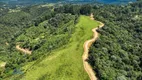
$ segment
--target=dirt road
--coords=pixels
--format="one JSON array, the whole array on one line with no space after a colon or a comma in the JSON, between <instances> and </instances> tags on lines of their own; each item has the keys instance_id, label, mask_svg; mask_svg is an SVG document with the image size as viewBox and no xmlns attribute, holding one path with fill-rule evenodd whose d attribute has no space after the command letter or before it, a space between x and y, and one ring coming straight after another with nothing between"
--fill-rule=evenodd
<instances>
[{"instance_id":1,"label":"dirt road","mask_svg":"<svg viewBox=\"0 0 142 80\"><path fill-rule=\"evenodd\" d=\"M90 78L90 80L97 80L97 77L96 77L94 72L91 66L87 61L89 56L88 53L89 55L89 49L92 43L94 43L97 39L99 35L100 34L96 31L98 28L96 28L92 29L92 30L94 34L93 33L93 38L89 40L88 40L85 42L83 48L84 46L84 53L82 57L83 61L84 68L89 76ZM100 23L99 28L100 28L102 28L104 25L102 22L96 21ZM92 20L94 20L93 15L92 13L90 16L91 21Z\"/></svg>"},{"instance_id":2,"label":"dirt road","mask_svg":"<svg viewBox=\"0 0 142 80\"><path fill-rule=\"evenodd\" d=\"M33 52L27 49L21 48L20 45L16 45L16 49L26 54L27 54L31 55L32 53Z\"/></svg>"}]
</instances>

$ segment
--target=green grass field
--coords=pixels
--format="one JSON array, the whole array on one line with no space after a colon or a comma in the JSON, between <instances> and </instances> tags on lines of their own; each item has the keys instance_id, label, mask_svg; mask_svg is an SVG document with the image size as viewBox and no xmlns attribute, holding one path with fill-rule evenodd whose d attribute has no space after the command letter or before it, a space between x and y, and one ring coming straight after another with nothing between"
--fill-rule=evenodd
<instances>
[{"instance_id":1,"label":"green grass field","mask_svg":"<svg viewBox=\"0 0 142 80\"><path fill-rule=\"evenodd\" d=\"M100 24L95 21L91 20L90 19L90 18L86 16L80 16L79 22L76 26L75 32L72 36L70 40L69 44L68 44L61 48L51 52L51 55L46 57L42 61L37 64L33 66L32 67L32 68L28 70L22 78L21 80L89 80L89 77L85 71L83 65L82 59L82 55L84 50L83 49L83 45L85 41L92 38L92 33L93 35L92 29L98 26ZM23 67L26 68L26 67L27 66Z\"/></svg>"}]
</instances>

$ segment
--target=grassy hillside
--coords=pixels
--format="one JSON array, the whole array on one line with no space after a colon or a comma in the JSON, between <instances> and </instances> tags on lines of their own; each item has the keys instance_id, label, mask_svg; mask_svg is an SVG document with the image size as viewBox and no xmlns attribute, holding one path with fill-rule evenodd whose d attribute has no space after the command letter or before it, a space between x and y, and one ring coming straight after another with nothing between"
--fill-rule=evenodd
<instances>
[{"instance_id":1,"label":"grassy hillside","mask_svg":"<svg viewBox=\"0 0 142 80\"><path fill-rule=\"evenodd\" d=\"M89 78L83 67L82 58L83 50L83 46L84 42L92 37L92 33L91 29L98 26L100 24L94 21L90 20L90 18L86 16L80 16L79 22L76 26L75 32L72 36L70 40L69 44L68 44L61 48L53 51L53 52L50 53L53 55L48 56L45 58L40 62L33 66L29 69L28 70L23 77L22 80L56 80L89 80ZM22 68L27 69L27 66L30 66L28 65Z\"/></svg>"}]
</instances>

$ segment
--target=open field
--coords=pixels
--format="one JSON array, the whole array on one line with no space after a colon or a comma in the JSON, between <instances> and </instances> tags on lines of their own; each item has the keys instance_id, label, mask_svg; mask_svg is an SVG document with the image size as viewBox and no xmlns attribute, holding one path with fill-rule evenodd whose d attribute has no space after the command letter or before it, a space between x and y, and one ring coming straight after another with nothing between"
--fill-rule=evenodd
<instances>
[{"instance_id":1,"label":"open field","mask_svg":"<svg viewBox=\"0 0 142 80\"><path fill-rule=\"evenodd\" d=\"M85 16L80 16L79 22L76 26L76 28L75 32L72 36L70 40L70 43L66 45L66 46L56 50L52 52L50 56L48 56L40 62L32 67L31 69L27 71L27 72L22 78L22 80L89 80L89 77L85 71L83 67L82 56L84 49L83 51L83 46L84 42L92 37L92 30L93 28L98 26L100 24L97 22L92 20L91 21L89 17Z\"/></svg>"}]
</instances>

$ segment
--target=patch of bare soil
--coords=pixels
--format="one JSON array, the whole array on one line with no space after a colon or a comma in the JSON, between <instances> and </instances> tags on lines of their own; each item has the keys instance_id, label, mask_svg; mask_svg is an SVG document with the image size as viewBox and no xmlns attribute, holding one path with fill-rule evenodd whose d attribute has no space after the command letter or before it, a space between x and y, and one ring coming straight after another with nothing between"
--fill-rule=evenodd
<instances>
[{"instance_id":1,"label":"patch of bare soil","mask_svg":"<svg viewBox=\"0 0 142 80\"><path fill-rule=\"evenodd\" d=\"M92 29L93 33L93 38L89 40L88 40L85 42L83 48L84 46L84 53L82 57L83 61L84 68L88 75L89 75L90 79L91 80L97 80L97 77L96 77L94 72L90 64L87 62L89 56L88 52L89 54L89 49L92 44L96 41L99 35L99 34L96 30L103 27L104 25L102 22L96 21L100 23L99 27L97 28ZM94 20L94 17L93 19L94 15L92 13L90 16L91 21L92 20Z\"/></svg>"},{"instance_id":2,"label":"patch of bare soil","mask_svg":"<svg viewBox=\"0 0 142 80\"><path fill-rule=\"evenodd\" d=\"M16 45L16 49L26 54L27 54L31 55L32 53L33 52L28 49L21 48L20 45Z\"/></svg>"}]
</instances>

